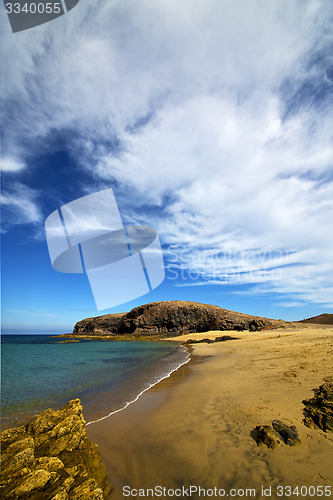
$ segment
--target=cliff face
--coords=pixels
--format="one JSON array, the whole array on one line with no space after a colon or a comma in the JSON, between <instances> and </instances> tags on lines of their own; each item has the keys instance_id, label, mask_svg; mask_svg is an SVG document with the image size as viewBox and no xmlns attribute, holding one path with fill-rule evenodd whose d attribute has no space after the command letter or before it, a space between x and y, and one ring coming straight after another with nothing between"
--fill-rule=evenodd
<instances>
[{"instance_id":1,"label":"cliff face","mask_svg":"<svg viewBox=\"0 0 333 500\"><path fill-rule=\"evenodd\" d=\"M27 425L6 430L1 433L1 470L0 493L1 498L8 499L36 500L42 498L46 500L59 500L89 498L100 500L106 499L111 491L111 486L106 484L106 472L100 455L97 446L88 440L80 400L76 398L58 411L48 409L29 421Z\"/></svg>"},{"instance_id":2,"label":"cliff face","mask_svg":"<svg viewBox=\"0 0 333 500\"><path fill-rule=\"evenodd\" d=\"M283 322L244 314L231 311L212 305L181 301L166 301L147 304L136 308L127 313L121 314L111 314L82 320L75 325L73 334L91 334L89 335L118 334L152 335L174 336L187 333L202 332L213 330L246 330L255 331L284 324Z\"/></svg>"},{"instance_id":3,"label":"cliff face","mask_svg":"<svg viewBox=\"0 0 333 500\"><path fill-rule=\"evenodd\" d=\"M93 317L84 319L80 321L76 324L74 328L73 333L78 334L97 334L102 335L108 333L117 333L120 327L123 317L126 313L120 314L109 314L97 317Z\"/></svg>"}]
</instances>

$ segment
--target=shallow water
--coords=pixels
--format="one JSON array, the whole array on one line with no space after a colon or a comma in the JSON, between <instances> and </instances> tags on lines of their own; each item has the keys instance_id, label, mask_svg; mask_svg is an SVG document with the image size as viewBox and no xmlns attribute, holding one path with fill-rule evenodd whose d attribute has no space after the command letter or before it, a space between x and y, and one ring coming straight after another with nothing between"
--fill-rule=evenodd
<instances>
[{"instance_id":1,"label":"shallow water","mask_svg":"<svg viewBox=\"0 0 333 500\"><path fill-rule=\"evenodd\" d=\"M81 341L77 343L59 343L64 339L43 335L3 335L1 356L2 378L1 404L2 408L1 421L2 429L25 422L29 418L49 407L56 409L65 404L71 399L80 398L84 408L84 416L87 422L101 418L125 406L136 398L141 393L169 374L187 361L188 353L184 348L171 342L119 341Z\"/></svg>"}]
</instances>

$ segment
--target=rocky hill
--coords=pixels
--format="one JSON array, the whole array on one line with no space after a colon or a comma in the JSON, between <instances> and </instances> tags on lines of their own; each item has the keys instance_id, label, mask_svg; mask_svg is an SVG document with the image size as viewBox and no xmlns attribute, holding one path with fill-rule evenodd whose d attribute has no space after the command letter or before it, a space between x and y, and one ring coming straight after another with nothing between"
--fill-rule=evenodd
<instances>
[{"instance_id":1,"label":"rocky hill","mask_svg":"<svg viewBox=\"0 0 333 500\"><path fill-rule=\"evenodd\" d=\"M300 323L305 323L320 324L333 325L333 314L329 314L325 313L317 316L306 319L300 321Z\"/></svg>"},{"instance_id":2,"label":"rocky hill","mask_svg":"<svg viewBox=\"0 0 333 500\"><path fill-rule=\"evenodd\" d=\"M190 333L201 332L212 330L247 330L254 331L285 325L283 321L248 315L224 309L217 306L183 301L164 301L143 305L123 314L111 314L84 319L75 324L73 334L80 335L120 335L124 334L174 336Z\"/></svg>"}]
</instances>

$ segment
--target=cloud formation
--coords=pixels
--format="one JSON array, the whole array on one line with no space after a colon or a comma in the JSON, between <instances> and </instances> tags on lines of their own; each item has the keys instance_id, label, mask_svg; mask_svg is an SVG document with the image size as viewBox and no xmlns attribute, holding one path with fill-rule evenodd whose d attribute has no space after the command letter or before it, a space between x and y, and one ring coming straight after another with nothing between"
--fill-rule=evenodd
<instances>
[{"instance_id":1,"label":"cloud formation","mask_svg":"<svg viewBox=\"0 0 333 500\"><path fill-rule=\"evenodd\" d=\"M333 182L332 111L333 65L332 7L329 0L314 0L310 2L229 0L140 2L91 0L87 6L83 1L69 14L50 23L51 30L38 28L8 38L4 70L7 76L3 91L7 129L4 144L5 155L21 157L35 155L51 144L55 137L71 137L66 146L84 170L94 177L97 186L115 181L132 195L126 201L128 217L145 209L142 218L158 230L168 250L168 262L176 261L178 268L197 272L200 279L192 280L193 285L209 283L244 283L256 285L250 293L275 292L298 300L332 304L333 260ZM30 210L31 220L38 220L37 211Z\"/></svg>"},{"instance_id":2,"label":"cloud formation","mask_svg":"<svg viewBox=\"0 0 333 500\"><path fill-rule=\"evenodd\" d=\"M39 194L37 190L30 188L23 184L15 181L10 187L2 190L1 202L3 214L3 228L5 231L9 220L11 221L11 225L22 224L27 224L31 223L36 225L42 222L42 216L38 201Z\"/></svg>"},{"instance_id":3,"label":"cloud formation","mask_svg":"<svg viewBox=\"0 0 333 500\"><path fill-rule=\"evenodd\" d=\"M1 171L6 172L16 172L24 168L25 166L24 162L21 161L14 158L6 157L2 157L0 163Z\"/></svg>"}]
</instances>

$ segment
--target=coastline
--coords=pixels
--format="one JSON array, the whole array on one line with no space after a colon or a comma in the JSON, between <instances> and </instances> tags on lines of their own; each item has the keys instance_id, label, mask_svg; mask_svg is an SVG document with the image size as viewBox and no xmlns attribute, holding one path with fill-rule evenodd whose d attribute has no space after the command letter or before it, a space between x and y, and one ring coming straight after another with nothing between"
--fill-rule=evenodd
<instances>
[{"instance_id":1,"label":"coastline","mask_svg":"<svg viewBox=\"0 0 333 500\"><path fill-rule=\"evenodd\" d=\"M194 485L210 488L254 488L258 495L261 487L294 486L333 486L333 435L317 429L310 429L304 426L302 400L313 396L312 391L333 375L331 357L333 334L333 328L314 325L300 325L296 327L260 332L237 332L238 341L193 345L192 360L146 392L134 403L115 415L88 426L88 437L98 444L109 477L114 486L113 499L123 498L122 489L125 485L134 488L153 488L158 485L170 488ZM283 446L273 450L257 446L250 432L258 425L270 424L273 419L279 419L290 425L296 425L303 444L296 447ZM214 338L222 332L184 335L170 340L183 342L191 338Z\"/></svg>"},{"instance_id":2,"label":"coastline","mask_svg":"<svg viewBox=\"0 0 333 500\"><path fill-rule=\"evenodd\" d=\"M98 340L94 342L71 343L53 342L49 343L49 336L38 336L37 341L33 336L29 339L11 335L4 346L3 357L7 371L3 376L7 385L3 387L1 425L3 430L19 425L24 425L27 421L47 408L56 408L64 405L71 399L79 397L84 407L85 418L88 423L106 418L110 415L121 410L131 404L150 388L189 360L189 348L163 341L153 342L127 342L115 343L108 341L102 343ZM27 364L21 364L19 371L8 370L23 356L27 359ZM29 360L36 358L41 361L33 365ZM25 356L26 348L30 349L30 356ZM65 386L62 373L66 375L67 384ZM25 384L20 384L23 379Z\"/></svg>"},{"instance_id":3,"label":"coastline","mask_svg":"<svg viewBox=\"0 0 333 500\"><path fill-rule=\"evenodd\" d=\"M183 346L187 352L187 356L185 360L177 366L169 371L168 373L164 375L156 381L152 382L149 386L145 388L140 392L136 396L133 400L129 401L123 406L117 409L110 412L109 414L95 420L90 421L86 423L86 426L97 423L109 418L113 415L122 411L129 407L132 404L138 401L141 396L145 393L150 390L155 386L159 384L164 380L172 376L172 374L191 361L190 348Z\"/></svg>"}]
</instances>

